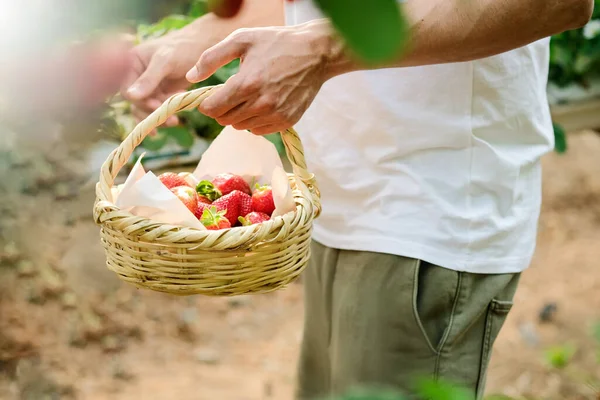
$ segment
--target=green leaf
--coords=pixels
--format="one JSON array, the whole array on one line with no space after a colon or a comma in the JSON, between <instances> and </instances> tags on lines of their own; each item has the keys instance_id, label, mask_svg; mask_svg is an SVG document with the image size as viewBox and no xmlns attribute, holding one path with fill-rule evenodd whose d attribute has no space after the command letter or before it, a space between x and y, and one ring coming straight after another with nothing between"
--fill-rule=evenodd
<instances>
[{"instance_id":1,"label":"green leaf","mask_svg":"<svg viewBox=\"0 0 600 400\"><path fill-rule=\"evenodd\" d=\"M183 15L174 14L165 17L155 24L150 25L140 24L137 30L138 37L142 38L144 40L159 37L171 31L180 29L192 22L195 18Z\"/></svg>"},{"instance_id":2,"label":"green leaf","mask_svg":"<svg viewBox=\"0 0 600 400\"><path fill-rule=\"evenodd\" d=\"M164 134L157 132L154 136L148 135L142 142L140 146L150 151L157 151L161 149L167 142L168 136Z\"/></svg>"},{"instance_id":3,"label":"green leaf","mask_svg":"<svg viewBox=\"0 0 600 400\"><path fill-rule=\"evenodd\" d=\"M397 58L406 47L408 35L408 24L400 6L396 0L372 0L368 1L360 0L315 0L325 15L329 17L334 27L341 35L350 48L366 63L377 64Z\"/></svg>"},{"instance_id":4,"label":"green leaf","mask_svg":"<svg viewBox=\"0 0 600 400\"><path fill-rule=\"evenodd\" d=\"M188 111L185 111L180 114L186 125L189 129L195 131L199 136L209 140L216 138L223 128L222 126L218 124L215 120L201 113L196 109Z\"/></svg>"},{"instance_id":5,"label":"green leaf","mask_svg":"<svg viewBox=\"0 0 600 400\"><path fill-rule=\"evenodd\" d=\"M459 386L446 381L429 379L423 379L418 381L417 388L418 394L422 397L431 400L475 400L474 396L471 395L469 391Z\"/></svg>"},{"instance_id":6,"label":"green leaf","mask_svg":"<svg viewBox=\"0 0 600 400\"><path fill-rule=\"evenodd\" d=\"M283 143L282 139L279 133L276 133L272 134L264 135L264 137L272 143L273 143L277 150L280 155L285 153L285 147Z\"/></svg>"},{"instance_id":7,"label":"green leaf","mask_svg":"<svg viewBox=\"0 0 600 400\"><path fill-rule=\"evenodd\" d=\"M592 64L594 60L593 58L580 53L576 56L573 68L574 68L575 72L582 74L586 73Z\"/></svg>"},{"instance_id":8,"label":"green leaf","mask_svg":"<svg viewBox=\"0 0 600 400\"><path fill-rule=\"evenodd\" d=\"M193 1L190 7L189 11L187 15L191 17L196 18L200 17L208 13L207 4L205 0L196 0L194 1Z\"/></svg>"},{"instance_id":9,"label":"green leaf","mask_svg":"<svg viewBox=\"0 0 600 400\"><path fill-rule=\"evenodd\" d=\"M565 47L558 44L553 43L550 48L550 59L551 63L558 65L562 67L568 66L572 64L573 60L573 56L569 50Z\"/></svg>"},{"instance_id":10,"label":"green leaf","mask_svg":"<svg viewBox=\"0 0 600 400\"><path fill-rule=\"evenodd\" d=\"M557 369L561 369L567 366L571 360L576 351L575 346L569 344L565 345L555 346L545 351L545 357L548 364Z\"/></svg>"},{"instance_id":11,"label":"green leaf","mask_svg":"<svg viewBox=\"0 0 600 400\"><path fill-rule=\"evenodd\" d=\"M567 142L566 133L563 127L557 123L553 123L554 134L555 144L555 150L556 152L561 154L566 152L567 148Z\"/></svg>"},{"instance_id":12,"label":"green leaf","mask_svg":"<svg viewBox=\"0 0 600 400\"><path fill-rule=\"evenodd\" d=\"M183 126L176 126L174 127L164 127L158 128L158 132L165 135L174 138L178 145L186 149L188 149L192 147L194 143L194 137L190 130Z\"/></svg>"}]
</instances>

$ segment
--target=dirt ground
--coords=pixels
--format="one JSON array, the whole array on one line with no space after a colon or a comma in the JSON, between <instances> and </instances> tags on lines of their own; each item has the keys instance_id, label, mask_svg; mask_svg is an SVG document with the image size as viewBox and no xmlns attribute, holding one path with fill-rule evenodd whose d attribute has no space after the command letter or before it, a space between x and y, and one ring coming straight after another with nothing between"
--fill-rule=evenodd
<instances>
[{"instance_id":1,"label":"dirt ground","mask_svg":"<svg viewBox=\"0 0 600 400\"><path fill-rule=\"evenodd\" d=\"M0 399L163 400L244 400L291 399L303 316L301 282L270 295L224 299L200 297L178 298L136 289L121 282L104 267L97 226L93 225L91 211L96 176L86 168L85 144L60 145L60 137L50 134L27 151L6 151L0 159L0 213L1 256L0 273ZM571 134L567 155L549 154L544 161L544 202L540 225L538 247L532 267L524 273L515 306L497 342L488 381L488 392L539 399L595 399L600 388L598 349L590 334L591 324L600 318L600 158L600 137L591 131ZM565 369L551 368L543 354L553 345L572 345L575 353ZM17 146L18 138L4 135L4 149Z\"/></svg>"}]
</instances>

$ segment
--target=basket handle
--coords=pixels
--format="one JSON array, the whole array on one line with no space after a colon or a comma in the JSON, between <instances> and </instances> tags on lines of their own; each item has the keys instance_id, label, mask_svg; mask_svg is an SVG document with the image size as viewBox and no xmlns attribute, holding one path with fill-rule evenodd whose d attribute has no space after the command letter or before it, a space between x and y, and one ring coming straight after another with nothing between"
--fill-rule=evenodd
<instances>
[{"instance_id":1,"label":"basket handle","mask_svg":"<svg viewBox=\"0 0 600 400\"><path fill-rule=\"evenodd\" d=\"M158 108L138 124L126 138L109 156L101 167L99 183L97 187L97 195L100 201L112 201L111 189L119 172L128 161L134 150L144 139L149 133L162 124L171 116L181 111L197 108L209 95L223 85L219 85L202 87L171 96ZM316 210L316 216L321 212L320 194L313 174L308 172L302 144L297 133L292 127L280 133L289 159L293 168L293 172L306 186L310 190Z\"/></svg>"}]
</instances>

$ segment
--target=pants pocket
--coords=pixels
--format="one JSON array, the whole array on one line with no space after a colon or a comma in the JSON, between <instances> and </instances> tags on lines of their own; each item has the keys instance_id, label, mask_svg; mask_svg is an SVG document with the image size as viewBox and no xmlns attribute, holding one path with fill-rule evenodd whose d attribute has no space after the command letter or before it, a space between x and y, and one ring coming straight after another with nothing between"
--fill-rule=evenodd
<instances>
[{"instance_id":1,"label":"pants pocket","mask_svg":"<svg viewBox=\"0 0 600 400\"><path fill-rule=\"evenodd\" d=\"M433 353L438 354L441 350L445 343L452 324L461 284L461 276L459 272L434 265L423 261L419 261L414 272L413 293L413 312L417 325L426 344Z\"/></svg>"},{"instance_id":2,"label":"pants pocket","mask_svg":"<svg viewBox=\"0 0 600 400\"><path fill-rule=\"evenodd\" d=\"M489 363L493 345L506 319L507 315L513 306L513 302L493 299L490 303L486 312L483 342L480 365L479 375L477 387L477 398L478 400L483 398Z\"/></svg>"}]
</instances>

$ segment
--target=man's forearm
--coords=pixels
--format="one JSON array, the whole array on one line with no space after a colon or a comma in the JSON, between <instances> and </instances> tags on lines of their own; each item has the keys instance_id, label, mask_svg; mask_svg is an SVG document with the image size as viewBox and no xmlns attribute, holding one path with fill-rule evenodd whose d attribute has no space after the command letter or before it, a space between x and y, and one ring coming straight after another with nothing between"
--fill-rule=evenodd
<instances>
[{"instance_id":1,"label":"man's forearm","mask_svg":"<svg viewBox=\"0 0 600 400\"><path fill-rule=\"evenodd\" d=\"M221 18L211 13L204 15L192 23L178 31L173 33L183 39L192 40L200 35L215 44L226 38L230 34L236 30L242 28L247 28L269 26L279 26L284 24L283 0L245 0L241 9L237 16L233 18Z\"/></svg>"},{"instance_id":2,"label":"man's forearm","mask_svg":"<svg viewBox=\"0 0 600 400\"><path fill-rule=\"evenodd\" d=\"M583 26L591 16L593 8L593 0L449 0L423 1L409 0L404 5L404 10L409 19L410 27L410 39L408 49L399 58L376 68L414 66L469 61L499 54L525 45L563 31ZM335 37L327 21L323 20L314 23L313 29L325 35L327 43L328 53L324 56L327 60L327 76L335 76L343 73L368 68L352 58Z\"/></svg>"}]
</instances>

